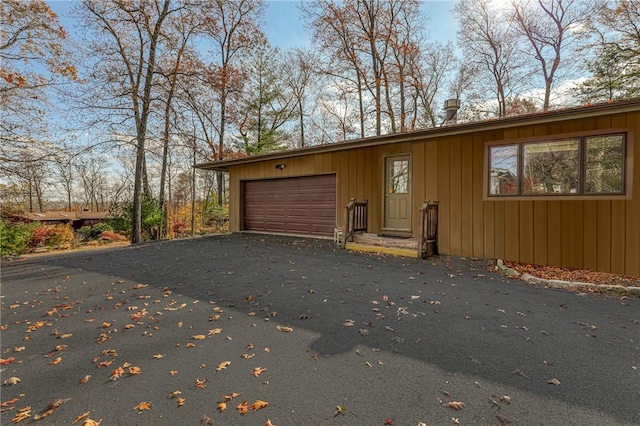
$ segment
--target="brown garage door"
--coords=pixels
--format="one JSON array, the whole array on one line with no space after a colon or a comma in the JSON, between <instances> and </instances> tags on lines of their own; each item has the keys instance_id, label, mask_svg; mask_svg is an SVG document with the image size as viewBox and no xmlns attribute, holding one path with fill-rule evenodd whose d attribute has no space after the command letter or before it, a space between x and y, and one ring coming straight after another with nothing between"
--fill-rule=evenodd
<instances>
[{"instance_id":1,"label":"brown garage door","mask_svg":"<svg viewBox=\"0 0 640 426\"><path fill-rule=\"evenodd\" d=\"M333 235L336 219L336 179L334 174L318 176L250 181L244 182L244 229L258 231L316 235L329 236Z\"/></svg>"}]
</instances>

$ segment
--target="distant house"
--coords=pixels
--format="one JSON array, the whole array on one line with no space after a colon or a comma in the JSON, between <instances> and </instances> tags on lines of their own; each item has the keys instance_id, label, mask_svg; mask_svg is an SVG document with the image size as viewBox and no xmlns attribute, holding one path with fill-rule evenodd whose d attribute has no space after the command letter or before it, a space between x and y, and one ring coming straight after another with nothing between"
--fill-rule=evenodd
<instances>
[{"instance_id":1,"label":"distant house","mask_svg":"<svg viewBox=\"0 0 640 426\"><path fill-rule=\"evenodd\" d=\"M230 230L329 236L345 225L345 207L353 199L360 201L368 200L367 231L374 234L417 238L424 226L418 211L426 199L439 201L438 248L441 254L482 258L495 258L536 264L583 268L636 276L640 275L640 145L640 102L639 98L615 103L566 109L380 136L251 157L198 164L197 168L229 172L230 198Z\"/></svg>"},{"instance_id":2,"label":"distant house","mask_svg":"<svg viewBox=\"0 0 640 426\"><path fill-rule=\"evenodd\" d=\"M48 211L50 212L36 213L23 213L16 216L15 219L21 221L30 222L34 222L38 221L44 225L53 226L60 224L71 224L74 229L79 229L84 226L92 226L98 223L103 222L110 217L108 212L77 211L69 212L62 212Z\"/></svg>"},{"instance_id":3,"label":"distant house","mask_svg":"<svg viewBox=\"0 0 640 426\"><path fill-rule=\"evenodd\" d=\"M107 219L111 217L109 213L104 211L100 212L86 211L80 211L76 213L76 219L73 223L73 228L77 229L81 228L85 226L92 226L98 223L104 222Z\"/></svg>"}]
</instances>

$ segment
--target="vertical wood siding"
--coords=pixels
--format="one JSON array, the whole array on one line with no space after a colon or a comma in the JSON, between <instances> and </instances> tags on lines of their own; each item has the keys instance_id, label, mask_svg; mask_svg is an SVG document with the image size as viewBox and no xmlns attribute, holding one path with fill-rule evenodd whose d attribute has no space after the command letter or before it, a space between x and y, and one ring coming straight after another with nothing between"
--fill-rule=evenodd
<instances>
[{"instance_id":1,"label":"vertical wood siding","mask_svg":"<svg viewBox=\"0 0 640 426\"><path fill-rule=\"evenodd\" d=\"M504 130L489 130L469 134L367 147L231 166L230 173L230 223L232 231L240 231L242 205L241 180L335 173L337 177L337 225L341 224L344 206L350 198L369 201L369 232L378 232L383 224L384 156L410 153L412 164L411 190L413 199L412 224L414 235L418 228L418 209L426 199L439 200L439 251L444 254L485 258L499 258L530 263L586 268L630 275L640 275L640 147L637 141L640 136L640 111L592 118L584 118L546 124L526 125ZM636 140L629 138L628 145L633 145L633 169L632 198L627 200L484 200L485 143L489 141L512 140L610 128L633 128ZM274 168L279 162L288 165L283 171Z\"/></svg>"}]
</instances>

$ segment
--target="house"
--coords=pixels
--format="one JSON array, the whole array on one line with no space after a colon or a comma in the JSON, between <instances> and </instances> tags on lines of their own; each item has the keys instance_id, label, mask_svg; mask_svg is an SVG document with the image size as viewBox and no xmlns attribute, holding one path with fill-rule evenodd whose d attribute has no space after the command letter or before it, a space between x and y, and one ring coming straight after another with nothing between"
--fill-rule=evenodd
<instances>
[{"instance_id":1,"label":"house","mask_svg":"<svg viewBox=\"0 0 640 426\"><path fill-rule=\"evenodd\" d=\"M104 211L100 212L88 211L84 210L82 211L62 212L52 211L37 213L21 213L14 218L19 221L32 222L39 222L44 225L53 226L60 224L71 224L74 229L79 229L84 226L92 226L99 222L103 222L110 217L108 212Z\"/></svg>"},{"instance_id":2,"label":"house","mask_svg":"<svg viewBox=\"0 0 640 426\"><path fill-rule=\"evenodd\" d=\"M383 235L418 238L422 226L419 211L426 199L439 201L438 248L441 254L481 258L495 258L536 264L583 268L636 276L640 274L640 149L635 138L640 136L640 98L626 101L567 109L367 138L252 157L197 164L198 169L229 171L230 199L230 230L327 236L333 235L335 227L345 227L344 208L352 199L368 201L368 232Z\"/></svg>"},{"instance_id":3,"label":"house","mask_svg":"<svg viewBox=\"0 0 640 426\"><path fill-rule=\"evenodd\" d=\"M110 213L106 211L92 211L85 210L76 212L76 219L73 223L73 229L79 229L85 226L91 227L98 223L105 222L105 220L111 218Z\"/></svg>"}]
</instances>

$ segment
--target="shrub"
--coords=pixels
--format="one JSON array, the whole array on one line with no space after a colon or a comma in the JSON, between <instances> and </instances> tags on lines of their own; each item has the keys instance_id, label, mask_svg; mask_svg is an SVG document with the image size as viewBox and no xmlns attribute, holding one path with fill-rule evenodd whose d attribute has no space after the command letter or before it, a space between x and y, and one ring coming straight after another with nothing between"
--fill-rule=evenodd
<instances>
[{"instance_id":1,"label":"shrub","mask_svg":"<svg viewBox=\"0 0 640 426\"><path fill-rule=\"evenodd\" d=\"M174 234L177 238L182 231L183 233L186 228L186 222L180 220L176 220L173 224L171 228L171 229Z\"/></svg>"},{"instance_id":2,"label":"shrub","mask_svg":"<svg viewBox=\"0 0 640 426\"><path fill-rule=\"evenodd\" d=\"M70 225L59 224L52 228L50 230L46 245L51 247L60 246L68 244L72 242L74 238L74 233Z\"/></svg>"},{"instance_id":3,"label":"shrub","mask_svg":"<svg viewBox=\"0 0 640 426\"><path fill-rule=\"evenodd\" d=\"M158 228L163 222L163 216L158 204L150 195L143 194L141 201L141 233L145 240L154 234L154 229ZM127 201L112 204L109 210L113 218L108 221L114 231L129 235L132 230L132 225L134 213L133 210L133 201Z\"/></svg>"},{"instance_id":4,"label":"shrub","mask_svg":"<svg viewBox=\"0 0 640 426\"><path fill-rule=\"evenodd\" d=\"M38 222L30 224L17 223L13 224L8 223L3 220L0 220L0 255L18 255L24 253L27 249L29 243L34 233L40 226Z\"/></svg>"},{"instance_id":5,"label":"shrub","mask_svg":"<svg viewBox=\"0 0 640 426\"><path fill-rule=\"evenodd\" d=\"M93 227L87 226L83 226L77 231L80 236L85 240L95 240L99 238L104 231L113 231L112 224L101 222L91 226Z\"/></svg>"},{"instance_id":6,"label":"shrub","mask_svg":"<svg viewBox=\"0 0 640 426\"><path fill-rule=\"evenodd\" d=\"M40 225L37 229L34 230L28 243L28 248L32 249L43 246L45 245L50 236L52 228L49 226L44 225Z\"/></svg>"},{"instance_id":7,"label":"shrub","mask_svg":"<svg viewBox=\"0 0 640 426\"><path fill-rule=\"evenodd\" d=\"M112 231L103 231L100 238L105 240L112 241L126 241L128 238L122 235Z\"/></svg>"}]
</instances>

